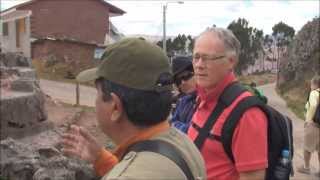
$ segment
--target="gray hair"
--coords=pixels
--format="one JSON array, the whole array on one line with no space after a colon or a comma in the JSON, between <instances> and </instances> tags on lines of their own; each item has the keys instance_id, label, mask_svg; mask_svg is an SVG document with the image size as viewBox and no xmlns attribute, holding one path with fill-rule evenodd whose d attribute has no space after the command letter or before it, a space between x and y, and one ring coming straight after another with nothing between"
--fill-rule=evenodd
<instances>
[{"instance_id":1,"label":"gray hair","mask_svg":"<svg viewBox=\"0 0 320 180\"><path fill-rule=\"evenodd\" d=\"M240 51L241 45L239 41L233 33L232 31L224 28L215 27L211 27L209 28L208 28L197 37L198 38L203 35L207 33L210 33L215 35L223 42L224 46L226 52L231 53L235 56L237 60L238 60L240 53Z\"/></svg>"}]
</instances>

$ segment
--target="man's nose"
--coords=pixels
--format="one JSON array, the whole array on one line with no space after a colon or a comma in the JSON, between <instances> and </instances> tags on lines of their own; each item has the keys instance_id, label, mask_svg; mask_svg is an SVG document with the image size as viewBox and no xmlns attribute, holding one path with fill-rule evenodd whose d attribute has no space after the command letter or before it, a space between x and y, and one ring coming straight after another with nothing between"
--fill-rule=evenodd
<instances>
[{"instance_id":1,"label":"man's nose","mask_svg":"<svg viewBox=\"0 0 320 180\"><path fill-rule=\"evenodd\" d=\"M193 64L194 68L204 68L205 66L205 64L202 58L200 56L198 59L193 61Z\"/></svg>"}]
</instances>

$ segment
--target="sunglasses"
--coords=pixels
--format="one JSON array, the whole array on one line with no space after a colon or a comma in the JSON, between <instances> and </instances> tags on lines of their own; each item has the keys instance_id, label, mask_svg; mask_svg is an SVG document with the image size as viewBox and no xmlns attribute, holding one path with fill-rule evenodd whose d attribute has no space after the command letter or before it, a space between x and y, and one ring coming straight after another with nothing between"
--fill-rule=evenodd
<instances>
[{"instance_id":1,"label":"sunglasses","mask_svg":"<svg viewBox=\"0 0 320 180\"><path fill-rule=\"evenodd\" d=\"M178 86L182 83L182 80L185 81L189 80L192 76L193 78L194 73L193 72L189 72L189 71L184 73L180 75L179 75L174 79L174 83Z\"/></svg>"}]
</instances>

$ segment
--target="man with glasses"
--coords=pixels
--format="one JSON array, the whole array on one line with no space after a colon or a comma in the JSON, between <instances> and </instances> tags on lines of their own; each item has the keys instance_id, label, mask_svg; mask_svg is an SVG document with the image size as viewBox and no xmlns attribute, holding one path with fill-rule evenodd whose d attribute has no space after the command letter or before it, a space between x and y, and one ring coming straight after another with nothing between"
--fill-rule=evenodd
<instances>
[{"instance_id":1,"label":"man with glasses","mask_svg":"<svg viewBox=\"0 0 320 180\"><path fill-rule=\"evenodd\" d=\"M224 150L221 139L222 128L229 114L241 99L253 95L248 92L244 92L238 97L228 106L220 106L219 98L226 91L227 87L234 83L236 80L233 70L238 61L240 52L240 43L231 31L221 28L210 28L199 35L195 42L193 53L193 64L199 100L199 104L193 116L192 122L188 131L188 135L200 149L205 161L208 179L213 179L222 180L226 179L230 180L243 179L264 179L266 169L268 165L267 154L267 118L261 109L255 107L250 108L242 115L237 125L232 137L231 148L234 162L231 160ZM216 108L221 109L221 114L214 119L215 123L209 128L201 145L197 144L200 136L203 135L202 131L207 121L212 112L216 111Z\"/></svg>"},{"instance_id":2,"label":"man with glasses","mask_svg":"<svg viewBox=\"0 0 320 180\"><path fill-rule=\"evenodd\" d=\"M196 91L195 93L196 85L195 80L193 77L194 73L192 65L192 57L178 56L173 59L172 69L174 77L174 82L179 92L178 98L175 109L172 114L171 125L175 127L185 133L186 133L190 125L191 119L193 115L196 104Z\"/></svg>"}]
</instances>

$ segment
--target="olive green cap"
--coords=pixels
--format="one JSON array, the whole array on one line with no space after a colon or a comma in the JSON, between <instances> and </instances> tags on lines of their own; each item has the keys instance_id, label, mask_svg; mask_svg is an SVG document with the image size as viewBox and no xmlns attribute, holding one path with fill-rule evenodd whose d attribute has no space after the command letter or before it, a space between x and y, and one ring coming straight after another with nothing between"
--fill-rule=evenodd
<instances>
[{"instance_id":1,"label":"olive green cap","mask_svg":"<svg viewBox=\"0 0 320 180\"><path fill-rule=\"evenodd\" d=\"M90 69L80 72L76 80L80 82L92 81L99 78L103 78L112 82L134 89L156 91L165 88L166 89L171 86L171 84L159 82L160 77L172 77L171 69L168 58L161 48L142 39L138 38L126 38L109 46L106 49L101 62L98 67Z\"/></svg>"}]
</instances>

